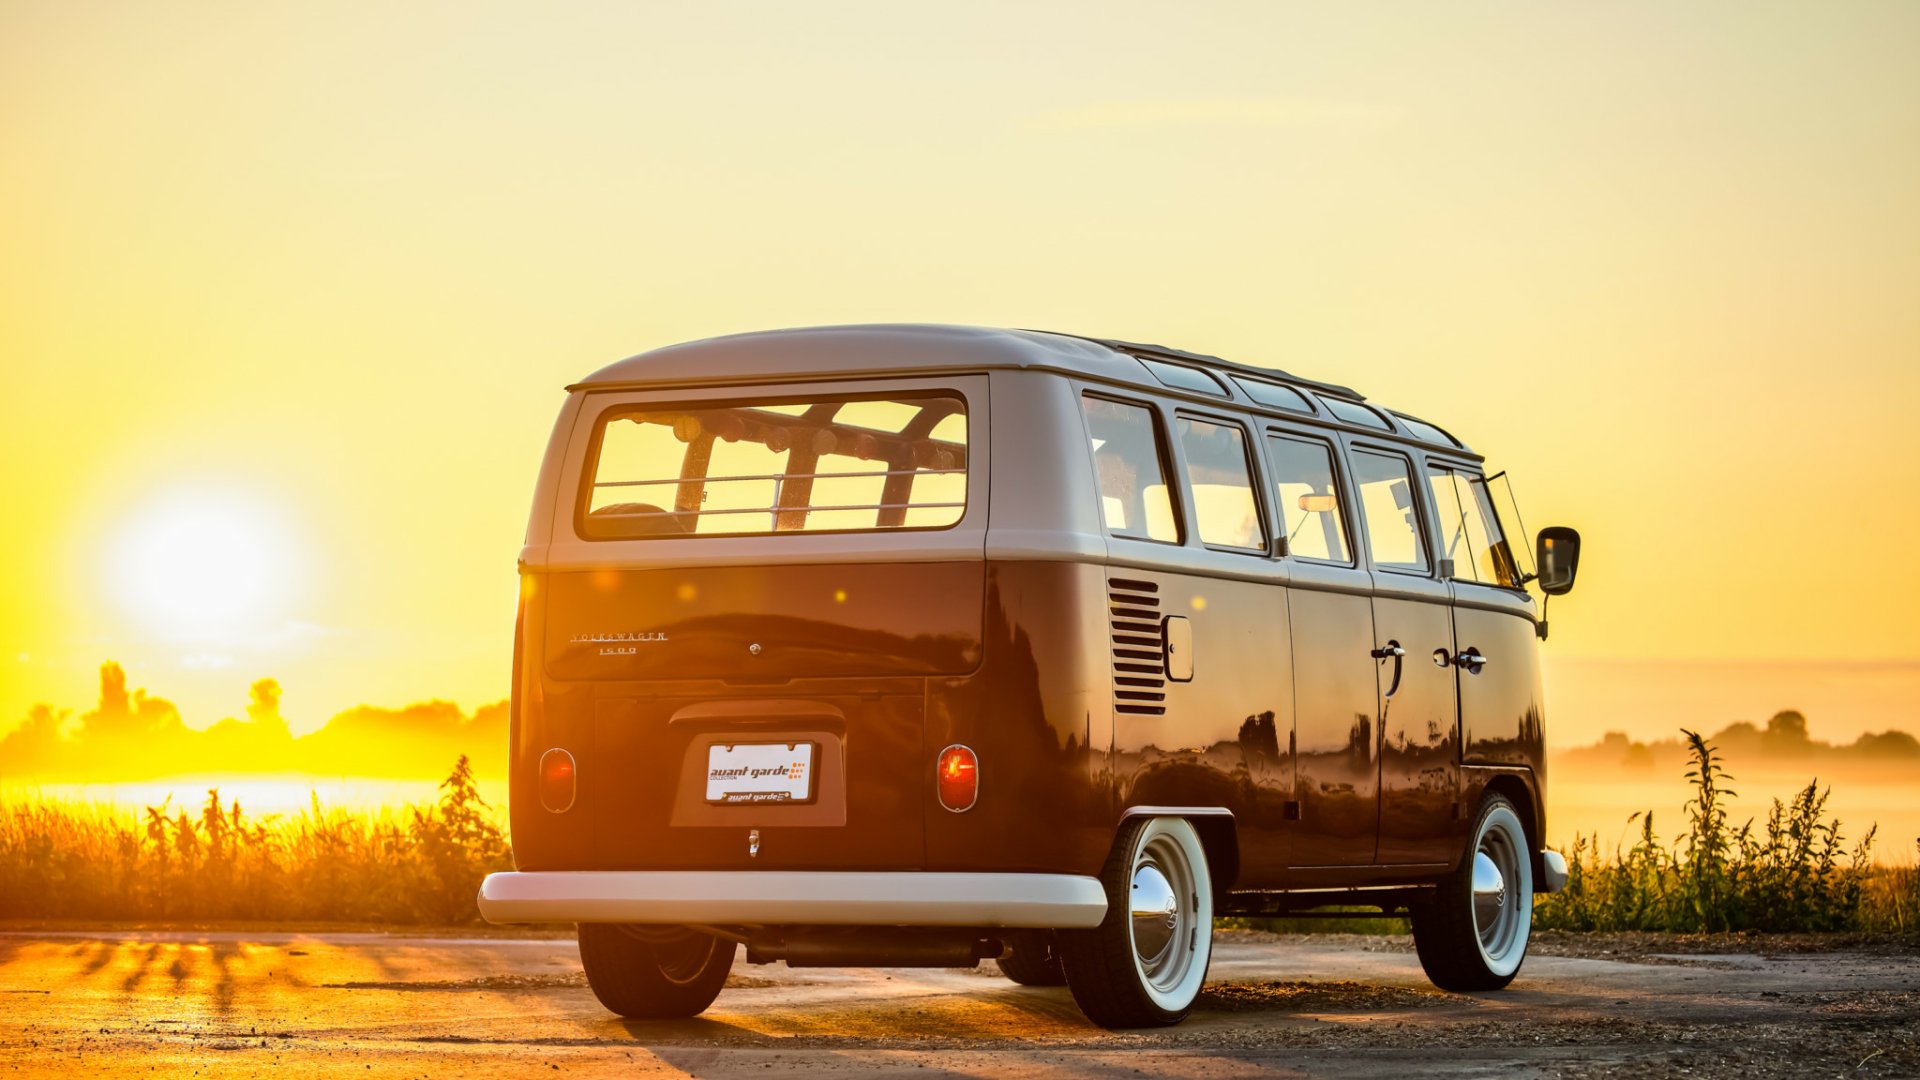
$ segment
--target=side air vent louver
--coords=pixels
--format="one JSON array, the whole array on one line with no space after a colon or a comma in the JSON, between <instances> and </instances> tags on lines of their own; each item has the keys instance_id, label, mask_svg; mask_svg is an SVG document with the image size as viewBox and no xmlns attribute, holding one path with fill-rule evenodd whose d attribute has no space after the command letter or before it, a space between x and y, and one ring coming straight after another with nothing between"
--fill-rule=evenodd
<instances>
[{"instance_id":1,"label":"side air vent louver","mask_svg":"<svg viewBox=\"0 0 1920 1080\"><path fill-rule=\"evenodd\" d=\"M1160 715L1165 713L1165 675L1160 606L1157 583L1112 577L1109 582L1110 616L1116 712L1131 714Z\"/></svg>"}]
</instances>

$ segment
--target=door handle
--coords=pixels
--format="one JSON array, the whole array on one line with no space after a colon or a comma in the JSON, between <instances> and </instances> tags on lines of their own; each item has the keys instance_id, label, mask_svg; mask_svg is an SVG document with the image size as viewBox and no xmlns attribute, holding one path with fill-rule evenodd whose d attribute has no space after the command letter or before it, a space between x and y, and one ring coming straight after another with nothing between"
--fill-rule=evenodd
<instances>
[{"instance_id":1,"label":"door handle","mask_svg":"<svg viewBox=\"0 0 1920 1080\"><path fill-rule=\"evenodd\" d=\"M1382 696L1389 699L1396 694L1400 686L1403 669L1402 660L1407 652L1396 640L1390 640L1386 645L1372 649L1370 655L1377 660L1393 660L1393 673L1391 683Z\"/></svg>"},{"instance_id":2,"label":"door handle","mask_svg":"<svg viewBox=\"0 0 1920 1080\"><path fill-rule=\"evenodd\" d=\"M1458 666L1472 673L1476 673L1488 663L1487 657L1470 648L1455 656L1453 663Z\"/></svg>"}]
</instances>

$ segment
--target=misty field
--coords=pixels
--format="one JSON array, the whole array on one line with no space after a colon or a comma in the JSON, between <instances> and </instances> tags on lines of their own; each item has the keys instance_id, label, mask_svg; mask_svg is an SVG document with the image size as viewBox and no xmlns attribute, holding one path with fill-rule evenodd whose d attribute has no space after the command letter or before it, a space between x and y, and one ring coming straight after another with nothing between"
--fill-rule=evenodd
<instances>
[{"instance_id":1,"label":"misty field","mask_svg":"<svg viewBox=\"0 0 1920 1080\"><path fill-rule=\"evenodd\" d=\"M1764 817L1737 823L1728 809L1733 779L1714 745L1696 732L1685 731L1689 759L1686 777L1693 789L1680 832L1671 843L1662 843L1651 809L1631 815L1638 839L1604 852L1597 840L1580 835L1565 853L1571 874L1565 891L1538 899L1535 924L1544 928L1589 931L1760 932L1920 932L1920 866L1875 864L1872 854L1878 830L1870 824L1851 845L1826 808L1832 792L1813 780L1788 800L1774 799Z\"/></svg>"},{"instance_id":2,"label":"misty field","mask_svg":"<svg viewBox=\"0 0 1920 1080\"><path fill-rule=\"evenodd\" d=\"M300 811L253 816L214 789L199 806L156 805L138 814L55 799L14 799L0 805L0 919L139 921L253 920L448 925L478 922L473 896L483 875L512 866L501 810L482 799L467 758L462 756L430 804L378 811L327 808L315 797ZM1632 815L1633 840L1608 847L1585 835L1563 848L1573 871L1566 891L1537 899L1536 922L1542 929L1589 930L1920 933L1920 871L1903 850L1894 862L1875 861L1873 827L1851 841L1826 811L1830 792L1811 782L1789 800L1775 800L1764 816L1738 823L1728 809L1730 777L1710 741L1688 732L1690 799L1673 840L1662 840L1652 811ZM1286 929L1390 930L1405 924L1397 921L1295 920Z\"/></svg>"}]
</instances>

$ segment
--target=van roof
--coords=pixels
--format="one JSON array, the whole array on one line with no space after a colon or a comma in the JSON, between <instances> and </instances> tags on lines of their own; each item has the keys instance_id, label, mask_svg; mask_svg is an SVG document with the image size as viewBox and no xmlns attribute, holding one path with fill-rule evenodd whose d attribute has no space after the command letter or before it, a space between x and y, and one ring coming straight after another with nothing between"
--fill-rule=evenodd
<instances>
[{"instance_id":1,"label":"van roof","mask_svg":"<svg viewBox=\"0 0 1920 1080\"><path fill-rule=\"evenodd\" d=\"M870 324L786 329L735 334L668 346L623 359L592 373L568 390L601 390L692 385L705 386L779 381L797 375L869 378L879 375L918 376L942 371L994 369L1042 369L1204 401L1226 399L1257 409L1274 410L1272 396L1256 397L1264 383L1301 391L1320 420L1370 433L1386 431L1400 438L1457 451L1469 449L1460 440L1434 425L1406 415L1372 407L1361 394L1345 386L1308 379L1278 369L1255 366L1163 346L1045 331L933 324ZM1216 377L1199 376L1195 385L1218 384L1219 393L1200 392L1181 383L1182 369L1214 373Z\"/></svg>"}]
</instances>

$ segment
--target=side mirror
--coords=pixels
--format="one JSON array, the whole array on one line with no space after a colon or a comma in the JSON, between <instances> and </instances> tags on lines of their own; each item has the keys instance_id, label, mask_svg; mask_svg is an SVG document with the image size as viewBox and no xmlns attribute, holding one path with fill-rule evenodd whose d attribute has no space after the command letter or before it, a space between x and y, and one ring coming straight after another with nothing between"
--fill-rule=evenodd
<instances>
[{"instance_id":1,"label":"side mirror","mask_svg":"<svg viewBox=\"0 0 1920 1080\"><path fill-rule=\"evenodd\" d=\"M1579 532L1569 527L1549 527L1541 530L1538 535L1536 549L1537 582L1546 595L1563 595L1571 590L1575 582L1581 543Z\"/></svg>"}]
</instances>

